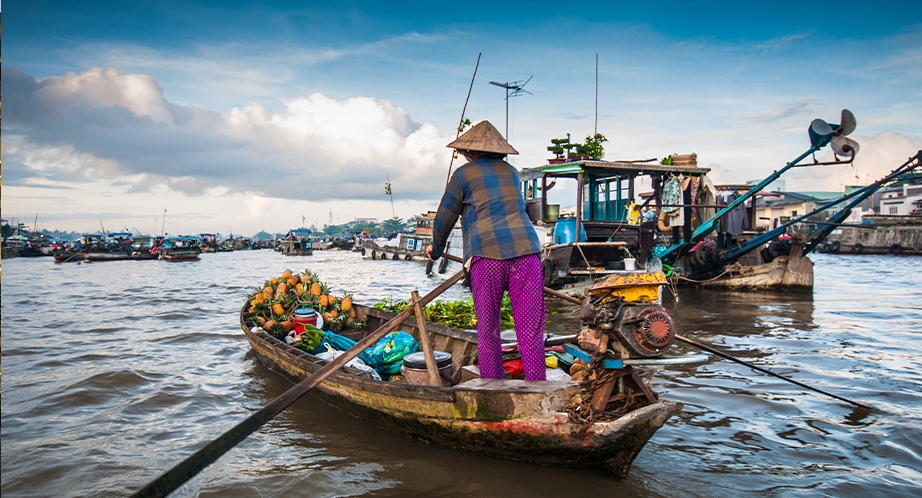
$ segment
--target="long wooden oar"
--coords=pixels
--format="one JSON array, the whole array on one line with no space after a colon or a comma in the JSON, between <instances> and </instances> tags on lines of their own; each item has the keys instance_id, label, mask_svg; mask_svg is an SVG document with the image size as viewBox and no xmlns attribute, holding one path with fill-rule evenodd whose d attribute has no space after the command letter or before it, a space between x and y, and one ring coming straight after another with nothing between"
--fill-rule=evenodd
<instances>
[{"instance_id":1,"label":"long wooden oar","mask_svg":"<svg viewBox=\"0 0 922 498\"><path fill-rule=\"evenodd\" d=\"M865 409L873 411L873 407L834 394L805 384L803 383L783 376L766 369L724 353L712 347L685 337L676 334L675 337L682 342L712 353L723 358L739 363L758 371L786 381L796 385L825 395Z\"/></svg>"},{"instance_id":2,"label":"long wooden oar","mask_svg":"<svg viewBox=\"0 0 922 498\"><path fill-rule=\"evenodd\" d=\"M416 311L413 306L408 308L384 324L341 355L270 402L263 408L256 412L192 455L184 460L131 496L138 497L163 497L172 492L278 414L366 349L372 346L380 339L397 328ZM424 306L464 277L466 271L462 270L419 299L420 306Z\"/></svg>"},{"instance_id":3,"label":"long wooden oar","mask_svg":"<svg viewBox=\"0 0 922 498\"><path fill-rule=\"evenodd\" d=\"M766 369L719 351L714 348L688 338L676 334L675 338L683 342L721 357L744 365L756 370L778 378L799 386L869 410L875 410L872 407L799 382L770 371ZM554 290L544 286L544 292L549 295L559 298L578 305L585 304L579 299ZM441 257L458 262L462 262L461 258L445 253Z\"/></svg>"}]
</instances>

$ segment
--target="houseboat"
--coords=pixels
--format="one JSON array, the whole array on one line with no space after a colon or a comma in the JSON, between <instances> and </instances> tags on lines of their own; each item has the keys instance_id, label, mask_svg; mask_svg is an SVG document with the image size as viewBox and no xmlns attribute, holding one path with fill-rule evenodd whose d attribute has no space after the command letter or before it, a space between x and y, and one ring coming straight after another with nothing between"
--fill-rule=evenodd
<instances>
[{"instance_id":1,"label":"houseboat","mask_svg":"<svg viewBox=\"0 0 922 498\"><path fill-rule=\"evenodd\" d=\"M390 238L378 238L374 239L363 237L356 241L355 250L359 252L365 257L372 259L410 260L415 259L427 259L425 250L432 243L432 233L435 214L434 210L427 213L415 216L416 228L412 233L398 233Z\"/></svg>"},{"instance_id":2,"label":"houseboat","mask_svg":"<svg viewBox=\"0 0 922 498\"><path fill-rule=\"evenodd\" d=\"M289 231L283 240L280 246L280 252L289 256L301 256L312 255L313 251L311 236L312 230L305 228L297 228Z\"/></svg>"}]
</instances>

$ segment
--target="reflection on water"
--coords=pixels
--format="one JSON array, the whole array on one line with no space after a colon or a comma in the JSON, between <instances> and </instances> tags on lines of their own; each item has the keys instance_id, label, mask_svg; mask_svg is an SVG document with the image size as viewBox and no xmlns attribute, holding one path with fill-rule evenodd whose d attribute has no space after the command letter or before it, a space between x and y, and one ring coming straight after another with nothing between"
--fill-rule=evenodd
<instances>
[{"instance_id":1,"label":"reflection on water","mask_svg":"<svg viewBox=\"0 0 922 498\"><path fill-rule=\"evenodd\" d=\"M908 265L919 259L893 257L816 255L816 287L813 293L700 291L679 288L677 300L667 294L666 303L682 334L799 381L876 407L871 413L716 357L705 364L658 368L655 379L662 396L685 403L685 409L652 438L625 481L612 481L604 472L588 469L547 468L456 452L374 428L306 396L182 488L178 495L264 496L425 495L429 496L587 494L627 496L854 495L917 496L922 490L922 362L918 354L922 316L922 292ZM425 277L423 263L361 259L356 253L319 251L310 257L287 257L267 251L204 254L199 262L116 262L56 265L46 258L6 260L2 316L7 335L3 349L2 444L2 494L12 496L123 495L143 485L290 387L292 382L261 365L238 329L236 315L248 290L287 267L297 271L308 265L336 290L355 292L358 301L369 305L383 298L406 298L414 288L425 294L446 276ZM549 331L573 334L579 319L566 304L549 303L553 313ZM674 354L699 352L679 343ZM456 298L464 291L456 286L445 297Z\"/></svg>"}]
</instances>

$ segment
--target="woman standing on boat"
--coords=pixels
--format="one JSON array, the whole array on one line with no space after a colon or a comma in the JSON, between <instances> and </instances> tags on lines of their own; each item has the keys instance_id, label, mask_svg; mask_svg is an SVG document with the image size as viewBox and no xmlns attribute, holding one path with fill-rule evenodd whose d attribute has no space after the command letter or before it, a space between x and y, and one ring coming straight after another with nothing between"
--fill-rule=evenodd
<instances>
[{"instance_id":1,"label":"woman standing on boat","mask_svg":"<svg viewBox=\"0 0 922 498\"><path fill-rule=\"evenodd\" d=\"M451 178L442 199L434 221L432 245L427 248L427 254L433 262L443 254L449 234L461 215L465 259L469 264L471 287L477 317L478 359L481 378L502 379L504 374L500 335L501 325L501 303L505 290L509 292L515 328L526 380L545 380L544 339L545 312L540 244L525 209L517 170L504 160L507 154L519 154L488 121L482 121L448 145L463 154L469 162L458 168Z\"/></svg>"}]
</instances>

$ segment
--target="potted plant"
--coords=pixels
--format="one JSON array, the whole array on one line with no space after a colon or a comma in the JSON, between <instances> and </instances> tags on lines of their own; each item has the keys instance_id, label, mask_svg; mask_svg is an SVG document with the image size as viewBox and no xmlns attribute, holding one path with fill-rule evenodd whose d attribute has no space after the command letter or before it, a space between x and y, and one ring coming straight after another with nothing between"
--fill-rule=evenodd
<instances>
[{"instance_id":1,"label":"potted plant","mask_svg":"<svg viewBox=\"0 0 922 498\"><path fill-rule=\"evenodd\" d=\"M550 139L553 145L547 147L547 150L555 154L556 157L548 160L549 164L557 164L567 162L567 156L571 147L569 133L567 138L560 138Z\"/></svg>"},{"instance_id":2,"label":"potted plant","mask_svg":"<svg viewBox=\"0 0 922 498\"><path fill-rule=\"evenodd\" d=\"M577 152L581 157L583 159L592 159L599 160L604 157L604 148L602 144L608 140L605 136L597 132L596 134L587 136L583 144L577 145Z\"/></svg>"},{"instance_id":3,"label":"potted plant","mask_svg":"<svg viewBox=\"0 0 922 498\"><path fill-rule=\"evenodd\" d=\"M566 138L551 139L552 145L547 147L547 150L555 154L555 158L549 159L549 164L556 164L563 163L574 160L598 160L604 157L604 148L602 144L608 140L605 136L597 132L595 135L587 135L583 144L571 143L569 133Z\"/></svg>"}]
</instances>

